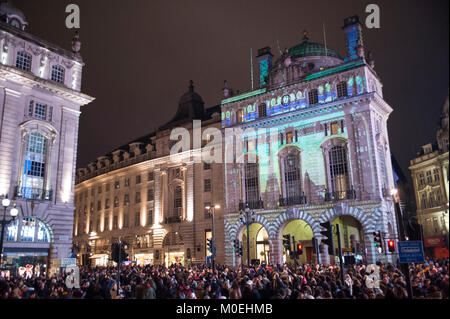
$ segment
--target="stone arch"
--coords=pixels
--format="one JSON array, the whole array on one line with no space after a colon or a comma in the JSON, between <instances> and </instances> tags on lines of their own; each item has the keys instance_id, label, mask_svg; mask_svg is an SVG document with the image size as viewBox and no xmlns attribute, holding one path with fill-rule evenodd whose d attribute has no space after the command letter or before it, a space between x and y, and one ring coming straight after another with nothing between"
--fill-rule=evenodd
<instances>
[{"instance_id":1,"label":"stone arch","mask_svg":"<svg viewBox=\"0 0 450 319\"><path fill-rule=\"evenodd\" d=\"M316 237L320 236L321 228L319 224L314 218L314 217L307 213L296 208L290 208L285 212L277 217L273 224L274 231L272 237L269 232L269 236L274 239L281 238L281 234L285 225L294 220L301 220L307 223L311 228L314 236Z\"/></svg>"},{"instance_id":2,"label":"stone arch","mask_svg":"<svg viewBox=\"0 0 450 319\"><path fill-rule=\"evenodd\" d=\"M353 217L360 222L365 234L375 231L375 226L377 221L381 215L381 213L378 209L370 213L367 213L360 209L343 204L339 205L335 205L335 207L329 209L323 214L319 218L320 223L326 222L328 221L332 222L336 218L343 215L347 215Z\"/></svg>"},{"instance_id":3,"label":"stone arch","mask_svg":"<svg viewBox=\"0 0 450 319\"><path fill-rule=\"evenodd\" d=\"M266 230L268 232L269 238L269 243L271 238L273 238L272 234L273 235L275 230L272 223L267 219L261 215L260 214L256 214L254 219L254 223L258 223L262 225ZM231 240L238 239L239 235L245 228L246 217L244 215L243 217L244 223L243 223L239 220L232 226L229 228L230 232L230 237L233 239Z\"/></svg>"},{"instance_id":4,"label":"stone arch","mask_svg":"<svg viewBox=\"0 0 450 319\"><path fill-rule=\"evenodd\" d=\"M179 232L178 232L171 231L166 233L162 241L163 247L170 246L184 245L183 238Z\"/></svg>"}]
</instances>

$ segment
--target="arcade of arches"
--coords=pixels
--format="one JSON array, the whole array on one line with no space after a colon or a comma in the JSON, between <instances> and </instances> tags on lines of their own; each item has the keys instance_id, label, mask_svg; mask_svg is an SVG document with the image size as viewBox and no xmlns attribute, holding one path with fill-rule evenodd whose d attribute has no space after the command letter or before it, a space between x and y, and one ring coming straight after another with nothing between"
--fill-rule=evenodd
<instances>
[{"instance_id":1,"label":"arcade of arches","mask_svg":"<svg viewBox=\"0 0 450 319\"><path fill-rule=\"evenodd\" d=\"M279 238L274 241L270 239L267 229L260 223L255 222L249 226L250 238L250 260L253 264L257 259L260 263L268 263L273 262L273 258L278 259L273 255L276 242L279 242L281 249L280 253L282 262L293 263L312 263L317 262L317 256L313 246L313 240L314 234L310 225L302 219L294 219L286 222L284 226L280 226ZM331 261L337 262L338 248L338 240L336 232L336 225L339 225L340 231L340 238L343 256L354 256L358 260L365 259L366 255L363 226L355 217L348 215L342 215L332 220L334 238L333 238L335 255L330 257ZM296 244L301 243L303 248L303 254L296 260L287 252L282 243L284 235L290 235L291 241L291 249L295 250ZM237 237L241 242L243 249L243 254L241 262L246 263L248 254L247 249L247 231L245 227ZM324 255L327 250L321 244L321 254L322 262L325 262ZM295 244L292 240L295 239Z\"/></svg>"}]
</instances>

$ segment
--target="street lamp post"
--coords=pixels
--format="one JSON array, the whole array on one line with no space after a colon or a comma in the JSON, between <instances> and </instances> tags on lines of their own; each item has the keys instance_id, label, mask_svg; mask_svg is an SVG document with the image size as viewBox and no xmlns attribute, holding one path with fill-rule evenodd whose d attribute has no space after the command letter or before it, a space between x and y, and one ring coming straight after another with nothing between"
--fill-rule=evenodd
<instances>
[{"instance_id":1,"label":"street lamp post","mask_svg":"<svg viewBox=\"0 0 450 319\"><path fill-rule=\"evenodd\" d=\"M213 271L215 268L215 259L216 255L215 236L215 209L220 209L220 205L217 204L213 206L206 206L205 208L210 212L212 219L212 229L211 248L211 253L212 265Z\"/></svg>"},{"instance_id":2,"label":"street lamp post","mask_svg":"<svg viewBox=\"0 0 450 319\"><path fill-rule=\"evenodd\" d=\"M252 222L253 222L255 212L254 214L254 212L250 210L248 203L247 202L245 209L240 212L241 217L240 219L242 223L246 225L247 233L247 265L250 266L250 240L249 227ZM252 221L251 222L249 217L252 217ZM245 213L245 221L243 217L243 216Z\"/></svg>"},{"instance_id":3,"label":"street lamp post","mask_svg":"<svg viewBox=\"0 0 450 319\"><path fill-rule=\"evenodd\" d=\"M3 263L3 247L4 233L5 227L9 224L11 220L6 220L6 212L11 203L7 196L5 196L5 197L2 201L2 205L4 209L3 215L3 219L0 222L1 226L0 245L0 268ZM17 210L15 203L14 206L10 211L10 214L12 218L13 222L14 221L18 214L18 208Z\"/></svg>"},{"instance_id":4,"label":"street lamp post","mask_svg":"<svg viewBox=\"0 0 450 319\"><path fill-rule=\"evenodd\" d=\"M395 210L395 214L397 226L397 230L399 235L399 241L405 241L406 239L405 235L402 215L399 202L396 197L398 190L395 188L391 190L391 192L392 198ZM402 263L401 265L401 269L405 276L407 286L408 298L411 299L413 295L410 277L409 267L409 263Z\"/></svg>"}]
</instances>

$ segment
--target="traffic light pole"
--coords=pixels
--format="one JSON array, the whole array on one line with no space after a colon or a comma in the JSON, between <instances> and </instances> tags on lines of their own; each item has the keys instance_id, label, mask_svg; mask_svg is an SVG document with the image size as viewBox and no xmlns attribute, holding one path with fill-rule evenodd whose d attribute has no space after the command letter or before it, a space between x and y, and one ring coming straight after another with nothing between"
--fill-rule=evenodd
<instances>
[{"instance_id":1,"label":"traffic light pole","mask_svg":"<svg viewBox=\"0 0 450 319\"><path fill-rule=\"evenodd\" d=\"M344 269L342 259L342 249L341 244L340 231L339 224L336 224L336 230L338 242L338 254L341 271L340 270L342 283L346 282L345 281L344 274Z\"/></svg>"},{"instance_id":2,"label":"traffic light pole","mask_svg":"<svg viewBox=\"0 0 450 319\"><path fill-rule=\"evenodd\" d=\"M247 238L247 265L250 266L250 241L249 226L250 226L249 219L249 215L247 211L246 214L246 220Z\"/></svg>"},{"instance_id":3,"label":"traffic light pole","mask_svg":"<svg viewBox=\"0 0 450 319\"><path fill-rule=\"evenodd\" d=\"M120 276L121 262L121 258L122 244L120 238L119 239L119 249L118 258L119 256L118 262L118 266L117 283L117 292L118 294L120 283Z\"/></svg>"},{"instance_id":4,"label":"traffic light pole","mask_svg":"<svg viewBox=\"0 0 450 319\"><path fill-rule=\"evenodd\" d=\"M215 238L215 229L214 214L215 216L214 206L211 207L212 217L212 241L211 245L212 255L212 269L215 270L215 259L216 255Z\"/></svg>"},{"instance_id":5,"label":"traffic light pole","mask_svg":"<svg viewBox=\"0 0 450 319\"><path fill-rule=\"evenodd\" d=\"M403 220L400 208L400 204L396 200L394 196L393 197L393 201L395 209L397 225L397 229L399 234L399 237L401 241L405 241L406 240L404 230ZM400 264L401 270L405 276L407 286L408 298L412 300L413 294L410 277L409 267L409 263L402 263Z\"/></svg>"}]
</instances>

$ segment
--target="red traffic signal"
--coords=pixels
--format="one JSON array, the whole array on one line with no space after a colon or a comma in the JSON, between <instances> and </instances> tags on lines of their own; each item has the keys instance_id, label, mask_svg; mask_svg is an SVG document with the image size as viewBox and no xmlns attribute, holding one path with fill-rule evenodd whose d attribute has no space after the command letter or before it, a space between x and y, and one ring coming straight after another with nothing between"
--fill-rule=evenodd
<instances>
[{"instance_id":1,"label":"red traffic signal","mask_svg":"<svg viewBox=\"0 0 450 319\"><path fill-rule=\"evenodd\" d=\"M389 252L395 252L395 242L393 240L389 240L388 243L388 248Z\"/></svg>"},{"instance_id":2,"label":"red traffic signal","mask_svg":"<svg viewBox=\"0 0 450 319\"><path fill-rule=\"evenodd\" d=\"M303 248L302 244L297 244L297 252L301 255L303 252Z\"/></svg>"}]
</instances>

